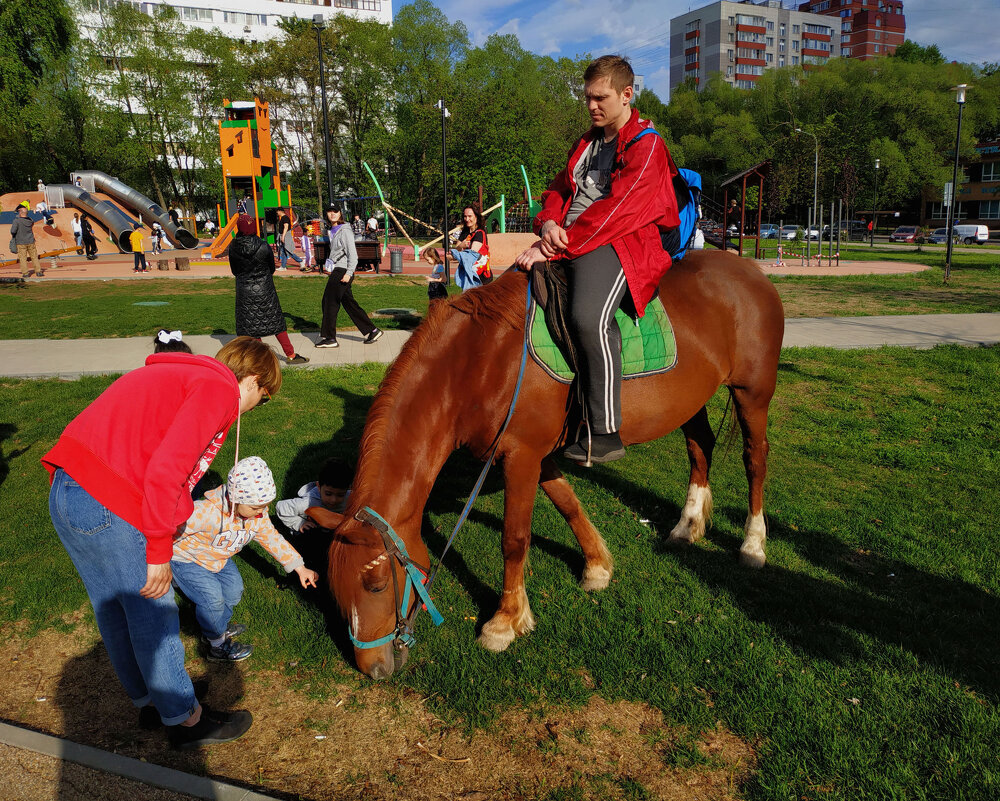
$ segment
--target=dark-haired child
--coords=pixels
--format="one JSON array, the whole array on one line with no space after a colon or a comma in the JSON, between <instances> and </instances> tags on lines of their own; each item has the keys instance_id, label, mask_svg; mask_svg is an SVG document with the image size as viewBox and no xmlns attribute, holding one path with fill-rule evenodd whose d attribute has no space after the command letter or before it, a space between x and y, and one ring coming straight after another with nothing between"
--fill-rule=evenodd
<instances>
[{"instance_id":1,"label":"dark-haired child","mask_svg":"<svg viewBox=\"0 0 1000 801\"><path fill-rule=\"evenodd\" d=\"M182 334L179 330L169 331L165 329L160 329L154 339L154 353L177 352L191 354L193 350L182 340Z\"/></svg>"},{"instance_id":2,"label":"dark-haired child","mask_svg":"<svg viewBox=\"0 0 1000 801\"><path fill-rule=\"evenodd\" d=\"M329 459L321 467L317 481L302 486L295 498L278 501L276 505L276 513L284 525L293 533L306 532L315 527L315 523L305 514L308 508L320 506L335 512L342 512L350 494L350 486L353 480L353 473L347 464L337 459Z\"/></svg>"}]
</instances>

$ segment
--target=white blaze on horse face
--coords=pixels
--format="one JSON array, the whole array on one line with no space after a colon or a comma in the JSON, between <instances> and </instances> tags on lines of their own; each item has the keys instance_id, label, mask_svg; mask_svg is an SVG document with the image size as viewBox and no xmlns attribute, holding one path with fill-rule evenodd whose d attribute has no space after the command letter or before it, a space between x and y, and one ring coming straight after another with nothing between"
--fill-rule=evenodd
<instances>
[{"instance_id":1,"label":"white blaze on horse face","mask_svg":"<svg viewBox=\"0 0 1000 801\"><path fill-rule=\"evenodd\" d=\"M358 624L359 626L359 618L358 611L356 605L352 605L350 618L351 624L351 630L356 638L359 634Z\"/></svg>"},{"instance_id":2,"label":"white blaze on horse face","mask_svg":"<svg viewBox=\"0 0 1000 801\"><path fill-rule=\"evenodd\" d=\"M678 542L692 543L704 536L708 519L711 515L712 503L711 491L708 485L701 486L691 483L689 487L684 507L683 507L680 520L670 533L669 539Z\"/></svg>"},{"instance_id":3,"label":"white blaze on horse face","mask_svg":"<svg viewBox=\"0 0 1000 801\"><path fill-rule=\"evenodd\" d=\"M748 515L745 526L745 541L740 550L740 561L745 566L759 568L765 566L766 558L764 549L766 538L766 522L762 511L754 515Z\"/></svg>"}]
</instances>

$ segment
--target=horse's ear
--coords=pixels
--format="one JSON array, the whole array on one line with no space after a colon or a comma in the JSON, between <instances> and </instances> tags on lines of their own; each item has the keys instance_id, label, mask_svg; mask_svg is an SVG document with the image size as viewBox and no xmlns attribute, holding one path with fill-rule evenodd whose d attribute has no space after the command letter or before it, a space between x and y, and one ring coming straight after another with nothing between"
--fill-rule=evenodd
<instances>
[{"instance_id":1,"label":"horse's ear","mask_svg":"<svg viewBox=\"0 0 1000 801\"><path fill-rule=\"evenodd\" d=\"M344 518L342 514L332 511L320 506L318 507L311 507L306 510L305 514L321 527L330 530L334 530L343 522Z\"/></svg>"}]
</instances>

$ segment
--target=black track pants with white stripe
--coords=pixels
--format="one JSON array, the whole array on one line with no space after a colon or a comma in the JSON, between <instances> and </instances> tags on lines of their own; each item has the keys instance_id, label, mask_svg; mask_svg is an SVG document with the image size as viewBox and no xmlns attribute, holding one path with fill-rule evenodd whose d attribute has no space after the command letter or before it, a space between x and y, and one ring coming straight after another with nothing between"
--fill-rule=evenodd
<instances>
[{"instance_id":1,"label":"black track pants with white stripe","mask_svg":"<svg viewBox=\"0 0 1000 801\"><path fill-rule=\"evenodd\" d=\"M615 315L628 290L623 268L613 247L609 244L571 260L567 269L569 288L570 318L579 351L583 392L592 431L596 435L617 432L621 424L621 389L622 371L621 334Z\"/></svg>"}]
</instances>

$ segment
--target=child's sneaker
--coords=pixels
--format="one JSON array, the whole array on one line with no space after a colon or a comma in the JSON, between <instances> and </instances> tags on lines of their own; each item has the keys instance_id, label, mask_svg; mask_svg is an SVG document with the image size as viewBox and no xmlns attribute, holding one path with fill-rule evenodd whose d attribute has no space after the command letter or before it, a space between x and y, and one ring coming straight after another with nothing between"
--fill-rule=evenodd
<instances>
[{"instance_id":1,"label":"child's sneaker","mask_svg":"<svg viewBox=\"0 0 1000 801\"><path fill-rule=\"evenodd\" d=\"M211 661L225 661L234 662L241 661L247 658L252 654L253 650L252 646L238 642L228 636L219 646L213 646L209 645L208 649L207 658Z\"/></svg>"},{"instance_id":2,"label":"child's sneaker","mask_svg":"<svg viewBox=\"0 0 1000 801\"><path fill-rule=\"evenodd\" d=\"M245 632L247 629L246 625L235 623L236 624L231 623L227 628L224 636L228 639L234 638Z\"/></svg>"}]
</instances>

